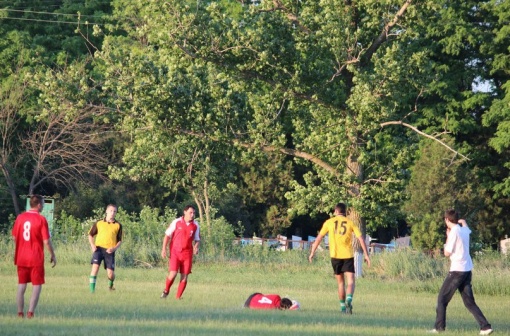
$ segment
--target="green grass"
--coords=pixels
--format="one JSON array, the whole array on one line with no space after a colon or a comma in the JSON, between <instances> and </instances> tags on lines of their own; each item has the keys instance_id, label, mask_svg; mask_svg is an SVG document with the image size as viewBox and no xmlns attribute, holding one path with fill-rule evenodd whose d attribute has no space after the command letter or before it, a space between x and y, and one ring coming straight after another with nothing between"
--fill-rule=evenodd
<instances>
[{"instance_id":1,"label":"green grass","mask_svg":"<svg viewBox=\"0 0 510 336\"><path fill-rule=\"evenodd\" d=\"M2 258L0 262L0 335L123 335L270 335L426 335L425 331L432 328L435 316L436 293L415 290L417 282L396 281L372 276L358 279L354 302L354 315L340 316L335 283L328 263L319 258L314 264L295 263L199 262L195 264L182 300L175 300L175 284L168 298L164 300L158 298L163 288L166 268L133 268L117 267L116 292L108 292L106 274L103 268L99 273L96 294L91 294L88 289L89 259L88 251L83 252L83 261L78 264L62 261L53 269L47 266L46 278L35 319L17 319L15 299L17 278L13 261ZM503 295L479 295L475 294L479 305L499 335L510 335L510 297ZM247 297L255 291L266 293L275 293L297 299L303 308L298 311L253 311L241 308ZM474 319L463 306L460 297L456 295L448 308L448 332L444 335L477 335L478 327ZM474 284L483 275L474 273ZM26 297L26 307L31 290L29 286ZM437 279L432 286L439 286Z\"/></svg>"}]
</instances>

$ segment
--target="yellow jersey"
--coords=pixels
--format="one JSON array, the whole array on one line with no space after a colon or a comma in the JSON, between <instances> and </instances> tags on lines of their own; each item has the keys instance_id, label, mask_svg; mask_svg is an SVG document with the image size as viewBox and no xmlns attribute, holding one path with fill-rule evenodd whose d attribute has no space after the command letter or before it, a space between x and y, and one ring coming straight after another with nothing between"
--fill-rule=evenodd
<instances>
[{"instance_id":1,"label":"yellow jersey","mask_svg":"<svg viewBox=\"0 0 510 336\"><path fill-rule=\"evenodd\" d=\"M116 246L118 242L122 240L122 225L115 221L111 223L103 220L100 220L92 226L88 233L91 236L95 236L95 245L100 247L107 248L112 248Z\"/></svg>"},{"instance_id":2,"label":"yellow jersey","mask_svg":"<svg viewBox=\"0 0 510 336\"><path fill-rule=\"evenodd\" d=\"M361 237L361 232L359 229L351 220L344 216L339 215L331 218L325 221L319 233L321 236L329 235L329 249L331 258L342 259L354 258L354 251L352 246L353 234L357 237Z\"/></svg>"}]
</instances>

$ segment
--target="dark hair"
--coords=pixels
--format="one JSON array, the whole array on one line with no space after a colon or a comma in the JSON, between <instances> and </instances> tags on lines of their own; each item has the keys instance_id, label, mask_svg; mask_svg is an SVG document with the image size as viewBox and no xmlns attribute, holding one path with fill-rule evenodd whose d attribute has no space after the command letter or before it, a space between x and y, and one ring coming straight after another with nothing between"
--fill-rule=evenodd
<instances>
[{"instance_id":1,"label":"dark hair","mask_svg":"<svg viewBox=\"0 0 510 336\"><path fill-rule=\"evenodd\" d=\"M282 298L280 304L280 309L289 309L292 305L292 301L290 299L286 298Z\"/></svg>"},{"instance_id":2,"label":"dark hair","mask_svg":"<svg viewBox=\"0 0 510 336\"><path fill-rule=\"evenodd\" d=\"M29 201L31 209L32 208L36 208L38 205L43 204L44 201L42 196L40 195L35 194L30 197L30 201Z\"/></svg>"},{"instance_id":3,"label":"dark hair","mask_svg":"<svg viewBox=\"0 0 510 336\"><path fill-rule=\"evenodd\" d=\"M183 212L185 212L191 208L193 208L195 210L194 206L192 205L186 205L183 210Z\"/></svg>"},{"instance_id":4,"label":"dark hair","mask_svg":"<svg viewBox=\"0 0 510 336\"><path fill-rule=\"evenodd\" d=\"M336 210L342 214L345 215L346 213L346 205L343 203L337 203L335 207L335 211Z\"/></svg>"},{"instance_id":5,"label":"dark hair","mask_svg":"<svg viewBox=\"0 0 510 336\"><path fill-rule=\"evenodd\" d=\"M110 207L115 207L113 208L118 209L118 207L114 204L111 203L107 205L106 208L107 209Z\"/></svg>"},{"instance_id":6,"label":"dark hair","mask_svg":"<svg viewBox=\"0 0 510 336\"><path fill-rule=\"evenodd\" d=\"M448 220L452 223L458 223L459 217L458 212L453 209L447 209L444 214L444 218Z\"/></svg>"}]
</instances>

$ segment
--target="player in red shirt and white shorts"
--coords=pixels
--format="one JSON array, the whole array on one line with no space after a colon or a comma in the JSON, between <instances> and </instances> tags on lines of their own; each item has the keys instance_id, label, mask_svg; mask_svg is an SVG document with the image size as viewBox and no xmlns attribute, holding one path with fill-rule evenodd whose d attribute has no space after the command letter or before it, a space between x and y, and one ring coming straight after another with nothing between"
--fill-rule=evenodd
<instances>
[{"instance_id":1,"label":"player in red shirt and white shorts","mask_svg":"<svg viewBox=\"0 0 510 336\"><path fill-rule=\"evenodd\" d=\"M24 317L24 295L27 287L27 283L31 282L33 287L29 308L27 312L27 317L32 318L38 302L42 287L45 282L44 261L44 247L45 245L51 256L52 267L56 266L56 259L52 245L47 221L45 217L40 214L44 205L43 197L39 195L33 195L30 199L30 210L18 215L11 232L15 242L14 264L17 265L18 281L18 287L16 299L18 308L18 317Z\"/></svg>"}]
</instances>

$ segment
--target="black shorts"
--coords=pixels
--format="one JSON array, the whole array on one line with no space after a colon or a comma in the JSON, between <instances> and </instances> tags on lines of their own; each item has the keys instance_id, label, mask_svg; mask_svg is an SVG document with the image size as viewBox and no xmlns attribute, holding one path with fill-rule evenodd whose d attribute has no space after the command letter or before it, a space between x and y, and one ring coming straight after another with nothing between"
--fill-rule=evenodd
<instances>
[{"instance_id":1,"label":"black shorts","mask_svg":"<svg viewBox=\"0 0 510 336\"><path fill-rule=\"evenodd\" d=\"M354 260L354 258L342 259L331 258L331 262L333 269L335 275L339 275L344 273L345 272L355 273Z\"/></svg>"},{"instance_id":2,"label":"black shorts","mask_svg":"<svg viewBox=\"0 0 510 336\"><path fill-rule=\"evenodd\" d=\"M104 268L114 270L115 268L115 252L111 253L107 253L106 250L108 249L101 247L98 246L96 250L92 255L91 264L96 264L101 265L101 263L104 259Z\"/></svg>"}]
</instances>

